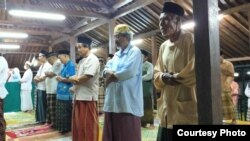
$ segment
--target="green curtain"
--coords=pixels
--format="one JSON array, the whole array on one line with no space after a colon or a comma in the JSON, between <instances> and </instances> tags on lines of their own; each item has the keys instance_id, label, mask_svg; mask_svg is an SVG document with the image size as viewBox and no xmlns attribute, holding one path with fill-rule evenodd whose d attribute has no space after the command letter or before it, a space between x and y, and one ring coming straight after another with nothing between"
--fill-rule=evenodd
<instances>
[{"instance_id":1,"label":"green curtain","mask_svg":"<svg viewBox=\"0 0 250 141\"><path fill-rule=\"evenodd\" d=\"M6 89L7 89L9 94L5 97L4 102L4 112L16 112L21 110L20 107L21 106L20 103L21 102L20 95L20 83L16 82L7 82L5 85ZM32 85L32 99L34 105L34 88L35 86L33 82Z\"/></svg>"}]
</instances>

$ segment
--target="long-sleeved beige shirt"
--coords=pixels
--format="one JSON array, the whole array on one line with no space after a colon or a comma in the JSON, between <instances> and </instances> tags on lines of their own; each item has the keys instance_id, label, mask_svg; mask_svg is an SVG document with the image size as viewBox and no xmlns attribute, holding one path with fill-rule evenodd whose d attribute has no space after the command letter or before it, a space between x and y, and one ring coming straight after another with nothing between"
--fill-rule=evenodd
<instances>
[{"instance_id":1,"label":"long-sleeved beige shirt","mask_svg":"<svg viewBox=\"0 0 250 141\"><path fill-rule=\"evenodd\" d=\"M196 94L195 63L195 53L193 35L190 33L182 33L177 41L173 42L173 43L168 40L163 43L160 48L159 56L154 69L154 81L155 87L161 91L161 97L158 101L158 115L161 120L161 126L166 127L165 117L167 114L167 128L172 128L172 125L181 124L197 124L197 105ZM179 78L183 79L178 79L179 85L174 86L166 85L162 80L162 74L166 72L170 73L170 72L174 73L174 77Z\"/></svg>"}]
</instances>

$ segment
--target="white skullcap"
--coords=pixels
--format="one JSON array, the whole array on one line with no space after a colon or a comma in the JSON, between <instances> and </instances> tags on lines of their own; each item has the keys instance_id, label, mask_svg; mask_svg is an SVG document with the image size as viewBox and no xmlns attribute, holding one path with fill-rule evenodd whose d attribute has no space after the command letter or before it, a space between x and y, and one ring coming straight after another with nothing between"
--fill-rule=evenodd
<instances>
[{"instance_id":1,"label":"white skullcap","mask_svg":"<svg viewBox=\"0 0 250 141\"><path fill-rule=\"evenodd\" d=\"M24 63L30 66L32 65L30 61L27 61Z\"/></svg>"}]
</instances>

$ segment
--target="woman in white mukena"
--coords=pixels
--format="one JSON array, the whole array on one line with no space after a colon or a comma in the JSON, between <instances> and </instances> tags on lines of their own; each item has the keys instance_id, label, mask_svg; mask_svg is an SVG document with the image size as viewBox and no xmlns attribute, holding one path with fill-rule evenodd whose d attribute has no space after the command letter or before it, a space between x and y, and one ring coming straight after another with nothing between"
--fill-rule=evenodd
<instances>
[{"instance_id":1,"label":"woman in white mukena","mask_svg":"<svg viewBox=\"0 0 250 141\"><path fill-rule=\"evenodd\" d=\"M21 85L21 94L20 92L21 100L21 111L27 112L33 109L32 99L31 96L32 88L32 84L33 74L30 67L31 65L32 64L28 61L26 61L24 65L25 72L24 73L20 81Z\"/></svg>"}]
</instances>

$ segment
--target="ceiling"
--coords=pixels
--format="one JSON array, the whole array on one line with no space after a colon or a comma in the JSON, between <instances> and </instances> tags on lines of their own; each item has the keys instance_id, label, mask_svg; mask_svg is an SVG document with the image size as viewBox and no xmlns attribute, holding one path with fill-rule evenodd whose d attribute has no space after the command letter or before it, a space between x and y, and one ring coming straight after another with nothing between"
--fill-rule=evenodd
<instances>
[{"instance_id":1,"label":"ceiling","mask_svg":"<svg viewBox=\"0 0 250 141\"><path fill-rule=\"evenodd\" d=\"M0 52L4 53L10 67L18 67L22 70L25 61L30 60L42 49L47 50L51 49L56 50L63 48L69 48L71 38L82 34L89 37L94 41L92 46L107 48L109 41L109 29L110 21L114 21L116 24L121 23L125 23L129 25L134 33L136 38L140 38L144 39L142 44L137 45L140 48L151 52L152 44L152 36L155 36L156 47L159 47L164 40L159 31L158 23L159 21L159 17L164 1L162 0L5 0L0 0L0 31L6 31L25 32L29 34L28 39L0 39L0 43L16 43L21 45L20 50L6 50L0 49ZM249 30L250 20L250 4L249 0L218 0L219 12L225 14L225 16L220 22L220 46L227 59L228 57L237 64L244 64L249 63L250 49L250 34ZM8 14L8 10L15 8L29 10L52 12L64 14L66 18L65 20L60 22L14 17ZM184 22L191 21L193 15L192 4L192 0L171 0L183 6L185 10L185 18Z\"/></svg>"}]
</instances>

